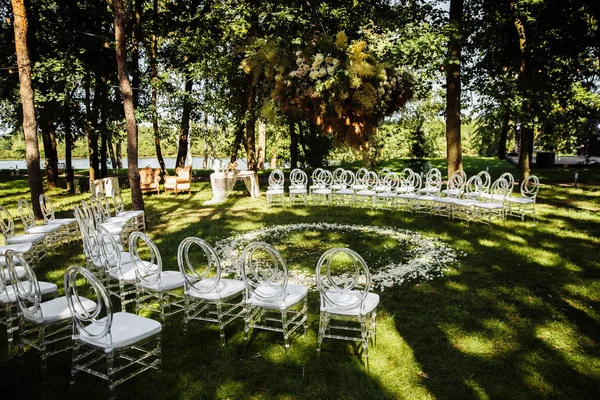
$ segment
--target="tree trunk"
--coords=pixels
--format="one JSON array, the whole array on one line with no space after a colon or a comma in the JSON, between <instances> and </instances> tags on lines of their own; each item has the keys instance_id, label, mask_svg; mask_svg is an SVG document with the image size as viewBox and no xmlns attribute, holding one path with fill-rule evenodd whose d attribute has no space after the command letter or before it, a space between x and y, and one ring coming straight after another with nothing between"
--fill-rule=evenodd
<instances>
[{"instance_id":1,"label":"tree trunk","mask_svg":"<svg viewBox=\"0 0 600 400\"><path fill-rule=\"evenodd\" d=\"M449 37L448 52L448 61L446 67L446 117L447 173L449 177L457 170L462 169L461 121L460 113L461 109L461 40L463 12L463 0L450 0L450 18L451 32Z\"/></svg>"},{"instance_id":2,"label":"tree trunk","mask_svg":"<svg viewBox=\"0 0 600 400\"><path fill-rule=\"evenodd\" d=\"M106 81L103 76L100 82L101 88L99 92L100 97L99 100L99 107L100 119L99 123L100 141L100 149L99 153L100 157L100 177L103 178L108 176L107 160L108 158L108 136L109 134L107 126L107 108L106 106L108 101L107 94L107 86Z\"/></svg>"},{"instance_id":3,"label":"tree trunk","mask_svg":"<svg viewBox=\"0 0 600 400\"><path fill-rule=\"evenodd\" d=\"M158 38L157 34L158 28L158 0L153 0L153 27L152 40L150 52L151 82L152 89L151 96L151 106L152 120L154 135L154 139L156 154L160 167L164 175L166 169L164 159L162 153L160 139L160 135L158 119L157 104L158 69L157 67L158 47Z\"/></svg>"},{"instance_id":4,"label":"tree trunk","mask_svg":"<svg viewBox=\"0 0 600 400\"><path fill-rule=\"evenodd\" d=\"M520 180L523 181L529 176L531 159L530 149L533 143L533 128L527 120L531 118L530 114L531 110L530 103L530 98L528 92L529 83L527 65L527 44L525 26L515 9L517 5L510 3L514 13L514 24L518 34L519 40L519 46L521 61L519 76L521 93L524 99L524 103L522 115L521 127L519 159Z\"/></svg>"},{"instance_id":5,"label":"tree trunk","mask_svg":"<svg viewBox=\"0 0 600 400\"><path fill-rule=\"evenodd\" d=\"M121 92L123 100L124 110L126 121L127 135L128 176L131 189L132 203L134 210L144 210L144 201L142 196L138 166L138 135L131 86L129 80L127 65L126 44L126 20L123 0L113 0L114 12L114 23L116 47L116 55Z\"/></svg>"},{"instance_id":6,"label":"tree trunk","mask_svg":"<svg viewBox=\"0 0 600 400\"><path fill-rule=\"evenodd\" d=\"M23 116L23 130L26 147L26 159L29 185L30 185L31 204L33 208L34 214L37 219L43 218L39 201L39 197L43 192L42 178L40 168L39 151L37 137L37 127L35 115L34 97L34 93L31 80L31 68L27 45L27 34L28 24L26 10L24 4L24 0L12 0L12 6L14 22L15 47L17 60Z\"/></svg>"},{"instance_id":7,"label":"tree trunk","mask_svg":"<svg viewBox=\"0 0 600 400\"><path fill-rule=\"evenodd\" d=\"M90 165L89 174L89 179L92 180L96 179L98 174L98 144L97 135L95 129L96 124L93 120L93 118L90 90L91 80L91 74L88 72L85 89L86 105L85 103L86 111L86 116L87 120L86 125L89 160Z\"/></svg>"},{"instance_id":8,"label":"tree trunk","mask_svg":"<svg viewBox=\"0 0 600 400\"><path fill-rule=\"evenodd\" d=\"M184 168L188 149L188 139L190 127L190 117L192 106L190 100L193 86L193 82L190 78L186 77L182 117L179 135L178 150L176 162L176 167Z\"/></svg>"},{"instance_id":9,"label":"tree trunk","mask_svg":"<svg viewBox=\"0 0 600 400\"><path fill-rule=\"evenodd\" d=\"M510 114L507 110L503 114L503 121L498 147L498 159L502 160L506 159L507 155L507 143L508 133L510 121Z\"/></svg>"},{"instance_id":10,"label":"tree trunk","mask_svg":"<svg viewBox=\"0 0 600 400\"><path fill-rule=\"evenodd\" d=\"M40 125L44 150L45 158L46 184L51 188L56 188L58 185L58 159L56 145L56 139L55 132L51 117L54 113L47 102L45 108L44 106L40 112Z\"/></svg>"},{"instance_id":11,"label":"tree trunk","mask_svg":"<svg viewBox=\"0 0 600 400\"><path fill-rule=\"evenodd\" d=\"M120 139L118 139L116 144L115 145L115 149L117 164L118 168L123 168L122 151L122 140Z\"/></svg>"},{"instance_id":12,"label":"tree trunk","mask_svg":"<svg viewBox=\"0 0 600 400\"><path fill-rule=\"evenodd\" d=\"M295 123L289 118L288 123L290 135L290 165L291 169L298 168L298 135L295 129Z\"/></svg>"},{"instance_id":13,"label":"tree trunk","mask_svg":"<svg viewBox=\"0 0 600 400\"><path fill-rule=\"evenodd\" d=\"M255 133L256 127L256 119L254 110L255 102L255 89L253 85L253 79L252 75L248 75L246 79L247 83L246 90L247 90L246 105L246 124L245 135L246 151L248 170L252 170L257 171L256 144L256 137Z\"/></svg>"},{"instance_id":14,"label":"tree trunk","mask_svg":"<svg viewBox=\"0 0 600 400\"><path fill-rule=\"evenodd\" d=\"M119 163L116 156L115 147L116 147L113 143L113 133L112 131L108 131L107 140L107 144L110 158L113 169L119 168Z\"/></svg>"},{"instance_id":15,"label":"tree trunk","mask_svg":"<svg viewBox=\"0 0 600 400\"><path fill-rule=\"evenodd\" d=\"M257 159L257 169L263 170L265 169L266 147L266 123L261 119L258 124L258 136ZM272 169L276 167L271 166Z\"/></svg>"},{"instance_id":16,"label":"tree trunk","mask_svg":"<svg viewBox=\"0 0 600 400\"><path fill-rule=\"evenodd\" d=\"M131 60L132 71L130 71L132 78L132 97L134 108L137 109L139 102L139 96L141 81L139 66L140 52L140 43L142 39L142 11L141 6L142 0L133 0L134 12L134 16L132 38L132 47L131 52L132 62Z\"/></svg>"},{"instance_id":17,"label":"tree trunk","mask_svg":"<svg viewBox=\"0 0 600 400\"><path fill-rule=\"evenodd\" d=\"M74 172L72 166L72 152L73 144L72 135L71 112L71 106L70 99L71 97L67 91L66 93L64 107L64 124L65 146L65 153L66 175L66 187L67 191L73 193L75 189L74 182Z\"/></svg>"},{"instance_id":18,"label":"tree trunk","mask_svg":"<svg viewBox=\"0 0 600 400\"><path fill-rule=\"evenodd\" d=\"M232 144L231 151L230 163L233 163L237 161L238 153L240 145L243 142L244 138L244 128L243 124L239 124L237 128L235 136L234 141Z\"/></svg>"}]
</instances>

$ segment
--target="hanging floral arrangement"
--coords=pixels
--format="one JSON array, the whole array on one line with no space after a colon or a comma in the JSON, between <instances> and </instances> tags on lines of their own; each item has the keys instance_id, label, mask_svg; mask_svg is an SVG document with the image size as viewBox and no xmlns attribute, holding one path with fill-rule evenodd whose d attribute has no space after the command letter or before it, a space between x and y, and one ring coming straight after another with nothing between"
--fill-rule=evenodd
<instances>
[{"instance_id":1,"label":"hanging floral arrangement","mask_svg":"<svg viewBox=\"0 0 600 400\"><path fill-rule=\"evenodd\" d=\"M390 115L402 107L411 96L411 80L409 74L380 62L368 51L367 44L363 39L349 43L343 31L336 35L335 39L325 36L319 37L311 47L297 50L294 58L296 63L279 66L275 78L275 86L272 96L280 105L284 112L299 112L305 117L310 118L326 132L332 134L337 141L365 150L374 131L384 117Z\"/></svg>"}]
</instances>

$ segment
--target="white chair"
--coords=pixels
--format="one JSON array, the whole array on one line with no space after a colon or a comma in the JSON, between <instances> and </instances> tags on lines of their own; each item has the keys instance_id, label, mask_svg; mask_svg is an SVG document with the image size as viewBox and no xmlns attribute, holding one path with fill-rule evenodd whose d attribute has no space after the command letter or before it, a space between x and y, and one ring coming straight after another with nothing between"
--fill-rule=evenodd
<instances>
[{"instance_id":1,"label":"white chair","mask_svg":"<svg viewBox=\"0 0 600 400\"><path fill-rule=\"evenodd\" d=\"M487 196L489 192L491 184L491 178L490 174L486 171L480 171L477 175L479 179L478 191L471 191L464 193L463 197L471 199L475 199L477 200Z\"/></svg>"},{"instance_id":2,"label":"white chair","mask_svg":"<svg viewBox=\"0 0 600 400\"><path fill-rule=\"evenodd\" d=\"M22 198L19 198L18 203L18 209L24 228L25 234L41 234L45 235L46 248L54 248L62 243L61 229L61 225L48 225L36 226L34 213L32 207L28 201Z\"/></svg>"},{"instance_id":3,"label":"white chair","mask_svg":"<svg viewBox=\"0 0 600 400\"><path fill-rule=\"evenodd\" d=\"M124 209L124 205L121 192L117 189L113 189L113 194L112 199L115 211L115 216L128 218L132 227L131 231L145 231L146 227L145 213L144 210L131 210L127 211Z\"/></svg>"},{"instance_id":4,"label":"white chair","mask_svg":"<svg viewBox=\"0 0 600 400\"><path fill-rule=\"evenodd\" d=\"M476 220L485 223L491 223L493 220L498 219L505 220L506 212L506 201L509 194L510 186L508 181L504 178L498 178L493 182L489 193L489 197L485 198L484 201L476 201L474 207Z\"/></svg>"},{"instance_id":5,"label":"white chair","mask_svg":"<svg viewBox=\"0 0 600 400\"><path fill-rule=\"evenodd\" d=\"M71 336L73 345L70 384L75 385L78 372L84 372L107 381L110 396L114 398L114 390L119 385L147 370L153 369L160 372L162 363L161 339L162 325L158 321L126 312L114 312L108 291L94 274L82 267L72 266L67 269L64 277L65 295L68 308L73 317L72 332ZM90 300L81 297L80 292L93 293L92 308L81 307Z\"/></svg>"},{"instance_id":6,"label":"white chair","mask_svg":"<svg viewBox=\"0 0 600 400\"><path fill-rule=\"evenodd\" d=\"M305 335L308 327L307 300L308 288L304 286L288 283L288 271L286 263L280 253L273 247L263 242L253 242L246 246L242 254L242 276L245 284L246 308L244 335L244 347L247 343L250 329L255 328L279 332L283 333L286 354L289 348L289 338L296 330L303 328Z\"/></svg>"},{"instance_id":7,"label":"white chair","mask_svg":"<svg viewBox=\"0 0 600 400\"><path fill-rule=\"evenodd\" d=\"M57 224L61 226L60 234L63 240L68 243L74 240L78 240L79 234L79 229L75 218L56 218L54 206L51 200L46 194L42 193L39 197L39 201L45 224Z\"/></svg>"},{"instance_id":8,"label":"white chair","mask_svg":"<svg viewBox=\"0 0 600 400\"><path fill-rule=\"evenodd\" d=\"M89 224L90 222L96 228L103 226L114 236L118 243L126 246L129 235L129 230L127 226L127 222L122 219L115 221L107 221L102 205L97 197L91 196L89 205L84 199L81 203L81 209Z\"/></svg>"},{"instance_id":9,"label":"white chair","mask_svg":"<svg viewBox=\"0 0 600 400\"><path fill-rule=\"evenodd\" d=\"M352 206L354 203L354 195L355 193L353 188L356 181L354 173L350 170L345 170L340 180L340 184L337 189L332 192L332 200L335 205L343 205Z\"/></svg>"},{"instance_id":10,"label":"white chair","mask_svg":"<svg viewBox=\"0 0 600 400\"><path fill-rule=\"evenodd\" d=\"M320 188L320 184L318 182L318 178L322 172L323 170L324 172L323 168L316 168L311 175L311 184L309 187L309 196L313 194L311 193L316 189Z\"/></svg>"},{"instance_id":11,"label":"white chair","mask_svg":"<svg viewBox=\"0 0 600 400\"><path fill-rule=\"evenodd\" d=\"M468 223L475 219L475 205L479 198L482 192L482 188L483 184L480 175L473 175L465 182L463 196L464 197L453 200L452 214L451 218L456 218L466 220Z\"/></svg>"},{"instance_id":12,"label":"white chair","mask_svg":"<svg viewBox=\"0 0 600 400\"><path fill-rule=\"evenodd\" d=\"M364 180L368 179L369 171L365 168L363 167L358 169L355 175L355 183L352 187L352 189L356 191L363 190L367 189L367 184Z\"/></svg>"},{"instance_id":13,"label":"white chair","mask_svg":"<svg viewBox=\"0 0 600 400\"><path fill-rule=\"evenodd\" d=\"M507 203L509 215L520 217L523 222L526 214L531 214L535 222L536 221L535 208L536 200L540 185L538 176L530 175L520 183L520 197L507 197Z\"/></svg>"},{"instance_id":14,"label":"white chair","mask_svg":"<svg viewBox=\"0 0 600 400\"><path fill-rule=\"evenodd\" d=\"M373 171L368 171L364 175L359 186L362 189L355 189L353 206L364 206L366 205L373 208L375 205L375 197L377 193L375 189L378 185L378 178L377 174Z\"/></svg>"},{"instance_id":15,"label":"white chair","mask_svg":"<svg viewBox=\"0 0 600 400\"><path fill-rule=\"evenodd\" d=\"M217 324L220 331L221 344L225 347L225 327L230 323L238 318L243 318L245 310L245 287L244 282L240 280L223 278L219 259L214 249L204 240L194 237L188 237L181 242L178 248L177 258L180 272L186 281L184 291L185 299L184 332L187 331L189 322L196 320Z\"/></svg>"},{"instance_id":16,"label":"white chair","mask_svg":"<svg viewBox=\"0 0 600 400\"><path fill-rule=\"evenodd\" d=\"M5 206L0 206L0 224L6 245L31 245L32 249L28 253L33 255L33 259L28 259L28 261L37 264L46 254L46 245L45 234L29 234L15 235L15 230L14 221Z\"/></svg>"},{"instance_id":17,"label":"white chair","mask_svg":"<svg viewBox=\"0 0 600 400\"><path fill-rule=\"evenodd\" d=\"M333 181L331 187L333 193L338 190L343 189L345 186L343 177L344 175L345 169L340 167L337 167L333 172Z\"/></svg>"},{"instance_id":18,"label":"white chair","mask_svg":"<svg viewBox=\"0 0 600 400\"><path fill-rule=\"evenodd\" d=\"M391 170L387 168L383 168L377 173L378 177L378 185L374 188L376 192L383 192L387 190L387 188L385 185L385 178L388 174L392 172Z\"/></svg>"},{"instance_id":19,"label":"white chair","mask_svg":"<svg viewBox=\"0 0 600 400\"><path fill-rule=\"evenodd\" d=\"M393 172L389 172L384 176L382 182L381 180L378 188L383 188L383 190L376 190L376 204L377 208L392 209L396 207L396 198L398 194L397 190L400 185L400 179L397 173Z\"/></svg>"},{"instance_id":20,"label":"white chair","mask_svg":"<svg viewBox=\"0 0 600 400\"><path fill-rule=\"evenodd\" d=\"M17 320L18 314L17 305L17 296L14 287L10 284L11 280L9 269L7 264L0 263L0 324L6 327L8 350L9 358L14 354L14 335L18 330L18 325ZM57 295L57 285L49 282L38 281L41 296ZM17 264L14 266L17 279L23 279L27 271L19 264L19 260L13 258L13 262ZM27 282L22 284L26 286Z\"/></svg>"},{"instance_id":21,"label":"white chair","mask_svg":"<svg viewBox=\"0 0 600 400\"><path fill-rule=\"evenodd\" d=\"M446 189L441 191L442 196L434 198L434 206L433 213L436 215L452 218L453 217L454 205L457 199L461 198L464 191L464 187L466 183L466 175L463 170L456 170L450 177L446 185Z\"/></svg>"},{"instance_id":22,"label":"white chair","mask_svg":"<svg viewBox=\"0 0 600 400\"><path fill-rule=\"evenodd\" d=\"M371 339L375 340L376 332L376 318L379 295L370 292L371 286L370 272L366 263L360 255L347 248L334 248L325 252L318 261L316 269L316 281L320 296L320 318L318 336L317 353L320 354L323 340L327 338L351 341L361 343L366 366L368 370L368 349Z\"/></svg>"},{"instance_id":23,"label":"white chair","mask_svg":"<svg viewBox=\"0 0 600 400\"><path fill-rule=\"evenodd\" d=\"M331 171L322 169L317 176L313 175L313 179L317 187L313 189L311 194L310 199L311 204L322 204L326 203L328 205L332 205L332 193L331 186L333 182L333 176Z\"/></svg>"},{"instance_id":24,"label":"white chair","mask_svg":"<svg viewBox=\"0 0 600 400\"><path fill-rule=\"evenodd\" d=\"M285 206L285 202L284 177L283 171L279 169L274 169L270 174L268 180L269 185L266 192L266 198L267 208L269 208L274 204L280 204L282 208Z\"/></svg>"},{"instance_id":25,"label":"white chair","mask_svg":"<svg viewBox=\"0 0 600 400\"><path fill-rule=\"evenodd\" d=\"M442 183L442 178L441 171L436 168L432 168L427 172L423 186L419 191L419 194L415 200L414 204L415 208L415 212L420 213L434 214L435 201L440 195Z\"/></svg>"},{"instance_id":26,"label":"white chair","mask_svg":"<svg viewBox=\"0 0 600 400\"><path fill-rule=\"evenodd\" d=\"M397 190L396 203L396 207L398 210L407 211L414 213L416 200L419 195L418 194L422 184L422 179L420 175L410 170L409 171L403 172L400 181L400 186Z\"/></svg>"},{"instance_id":27,"label":"white chair","mask_svg":"<svg viewBox=\"0 0 600 400\"><path fill-rule=\"evenodd\" d=\"M185 301L183 295L175 292L183 288L185 280L180 271L164 271L160 253L154 242L144 233L136 231L131 233L129 240L129 251L136 277L136 314L143 310L159 313L162 323L167 317L183 311ZM154 303L158 303L158 308L154 307Z\"/></svg>"},{"instance_id":28,"label":"white chair","mask_svg":"<svg viewBox=\"0 0 600 400\"><path fill-rule=\"evenodd\" d=\"M308 181L308 176L303 170L296 168L291 171L290 176L290 185L288 189L289 194L290 202L293 207L297 203L307 205L308 197L307 195L308 191L307 187Z\"/></svg>"},{"instance_id":29,"label":"white chair","mask_svg":"<svg viewBox=\"0 0 600 400\"><path fill-rule=\"evenodd\" d=\"M22 355L26 347L30 347L38 351L40 358L40 366L42 378L46 377L47 358L71 348L71 315L65 296L44 300L42 286L38 281L35 273L20 254L9 251L7 255L8 265L10 271L12 287L19 307L19 355ZM94 309L94 303L88 299L82 297L78 303L79 309L90 311ZM17 265L25 269L24 277L20 277L16 269Z\"/></svg>"}]
</instances>

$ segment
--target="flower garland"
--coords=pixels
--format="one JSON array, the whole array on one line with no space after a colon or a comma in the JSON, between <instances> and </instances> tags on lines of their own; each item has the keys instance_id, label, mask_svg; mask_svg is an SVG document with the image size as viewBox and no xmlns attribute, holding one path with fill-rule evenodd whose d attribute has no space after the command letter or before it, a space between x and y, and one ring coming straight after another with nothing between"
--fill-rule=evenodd
<instances>
[{"instance_id":1,"label":"flower garland","mask_svg":"<svg viewBox=\"0 0 600 400\"><path fill-rule=\"evenodd\" d=\"M293 232L314 231L345 232L372 234L397 240L399 245L405 252L405 261L391 262L381 266L381 256L375 263L371 262L369 266L374 287L382 291L387 287L399 285L408 280L429 280L443 275L443 271L456 263L458 259L457 253L449 246L437 239L425 237L414 231L384 227L327 223L301 223L299 224L279 225L267 227L226 238L216 243L214 247L222 262L223 273L239 277L240 273L240 259L243 249L250 243L256 241L263 241L267 242L280 239ZM289 281L305 285L312 289L316 286L314 274L293 269L289 269Z\"/></svg>"}]
</instances>

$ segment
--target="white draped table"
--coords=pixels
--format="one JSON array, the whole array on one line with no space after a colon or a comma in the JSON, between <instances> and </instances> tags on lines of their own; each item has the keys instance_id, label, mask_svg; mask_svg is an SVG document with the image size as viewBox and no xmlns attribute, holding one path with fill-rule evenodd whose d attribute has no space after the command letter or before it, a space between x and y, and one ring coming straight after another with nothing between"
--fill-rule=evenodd
<instances>
[{"instance_id":1,"label":"white draped table","mask_svg":"<svg viewBox=\"0 0 600 400\"><path fill-rule=\"evenodd\" d=\"M225 201L229 194L233 189L238 180L243 180L246 187L250 195L255 199L259 197L259 190L256 179L256 173L253 171L241 171L237 172L215 172L210 175L211 186L213 194L213 198L205 202L204 204L216 204Z\"/></svg>"}]
</instances>

